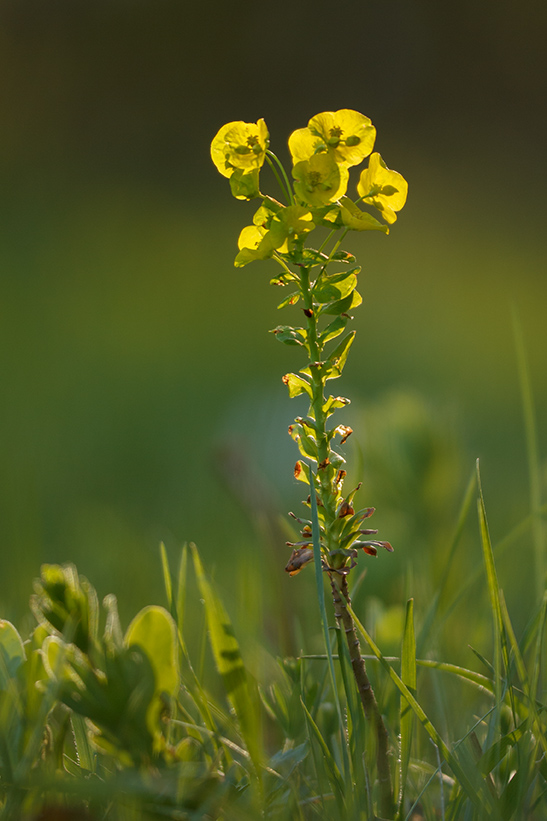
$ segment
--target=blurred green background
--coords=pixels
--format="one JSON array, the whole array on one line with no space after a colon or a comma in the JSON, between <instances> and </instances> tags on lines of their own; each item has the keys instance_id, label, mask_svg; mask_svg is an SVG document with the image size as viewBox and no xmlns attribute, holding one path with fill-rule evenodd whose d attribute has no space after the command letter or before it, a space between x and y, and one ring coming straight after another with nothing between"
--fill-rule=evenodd
<instances>
[{"instance_id":1,"label":"blurred green background","mask_svg":"<svg viewBox=\"0 0 547 821\"><path fill-rule=\"evenodd\" d=\"M74 561L102 593L116 592L124 615L162 596L158 544L163 538L173 559L184 540L195 540L243 623L252 613L264 620L275 649L294 649L292 614L304 619L312 573L289 580L283 570L288 556L283 523L288 507L298 512L302 489L291 477L296 451L285 428L304 407L288 399L280 376L301 366L296 351L278 344L266 331L284 319L275 310L280 294L268 286L268 264L233 269L238 231L248 222L254 206L236 202L209 160L209 140L227 120L266 118L275 150L285 159L287 135L320 111L349 107L369 115L378 130L377 149L410 183L410 198L390 236L350 236L344 245L359 256L365 305L356 312L357 341L337 391L353 399L338 419L356 430L347 447L354 481L365 478L366 503L378 507L375 524L397 549L370 566L365 586L377 609L397 604L404 593L428 596L441 570L465 484L479 456L494 539L526 515L529 503L525 444L511 308L515 307L522 322L536 403L541 445L547 409L547 301L545 208L547 123L546 5L538 0L463 0L455 5L428 0L366 0L193 3L171 0L2 0L0 7L0 366L2 397L0 413L0 613L19 619L41 562ZM518 603L532 583L530 539L522 538L500 569ZM481 562L475 514L455 573L462 580Z\"/></svg>"}]
</instances>

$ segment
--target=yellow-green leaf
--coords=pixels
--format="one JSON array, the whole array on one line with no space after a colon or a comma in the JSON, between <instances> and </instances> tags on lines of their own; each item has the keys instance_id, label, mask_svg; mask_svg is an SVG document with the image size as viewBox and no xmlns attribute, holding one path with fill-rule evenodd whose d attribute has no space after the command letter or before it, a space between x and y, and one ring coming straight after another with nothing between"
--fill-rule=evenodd
<instances>
[{"instance_id":1,"label":"yellow-green leaf","mask_svg":"<svg viewBox=\"0 0 547 821\"><path fill-rule=\"evenodd\" d=\"M146 654L151 664L155 675L156 693L164 692L170 695L176 695L180 682L177 648L177 634L175 622L167 610L161 606L151 605L144 608L134 617L124 637L124 643L127 647L138 645Z\"/></svg>"}]
</instances>

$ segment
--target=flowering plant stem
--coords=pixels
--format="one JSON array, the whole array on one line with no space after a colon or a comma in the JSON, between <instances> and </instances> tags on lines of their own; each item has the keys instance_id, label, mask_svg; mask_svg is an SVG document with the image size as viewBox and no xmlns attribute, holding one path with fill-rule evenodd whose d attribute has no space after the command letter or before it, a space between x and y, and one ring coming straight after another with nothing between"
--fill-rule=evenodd
<instances>
[{"instance_id":1,"label":"flowering plant stem","mask_svg":"<svg viewBox=\"0 0 547 821\"><path fill-rule=\"evenodd\" d=\"M220 173L229 179L232 193L237 199L260 199L260 205L251 224L241 231L235 265L239 268L255 260L274 259L282 269L270 283L297 289L279 304L280 309L300 304L305 318L305 326L279 325L272 331L280 342L305 351L308 362L297 372L282 377L291 397L306 394L310 402L307 417L297 417L288 430L303 457L296 462L293 476L310 487L310 495L304 503L310 510L310 519L290 514L301 526L302 540L286 543L294 549L285 570L292 576L315 560L319 599L333 689L337 692L324 603L323 572L327 573L331 586L335 617L346 638L352 670L364 713L375 731L379 810L382 818L394 818L388 734L365 667L353 619L347 579L361 551L375 557L380 547L392 552L390 543L369 538L378 531L364 528L363 521L373 514L375 508L354 509L354 497L361 484L344 495L345 459L332 444L337 435L342 446L353 430L347 425L330 426L329 417L350 402L345 397L328 395L327 381L340 377L356 332L346 332L351 310L363 302L356 288L360 267L355 265L355 257L339 247L349 231L380 231L386 234L406 201L407 183L401 175L387 168L379 153L372 153L376 132L368 117L349 109L317 115L290 136L293 186L280 160L269 150L269 135L263 119L256 123L231 122L221 128L212 142L211 156ZM286 204L260 192L259 173L265 161L272 170ZM350 169L370 155L369 166L361 172L355 201L346 195ZM305 245L309 233L322 225L328 234L316 250ZM358 202L372 208L383 222L359 207ZM349 772L345 733L342 753ZM344 733L340 704L336 698L341 728ZM330 271L333 264L342 270ZM333 349L331 343L340 336Z\"/></svg>"}]
</instances>

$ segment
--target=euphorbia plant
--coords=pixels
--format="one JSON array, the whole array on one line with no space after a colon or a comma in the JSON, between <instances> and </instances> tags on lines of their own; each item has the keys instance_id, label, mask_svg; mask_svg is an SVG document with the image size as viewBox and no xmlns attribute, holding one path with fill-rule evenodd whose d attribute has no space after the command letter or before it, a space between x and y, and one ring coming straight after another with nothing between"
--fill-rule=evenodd
<instances>
[{"instance_id":1,"label":"euphorbia plant","mask_svg":"<svg viewBox=\"0 0 547 821\"><path fill-rule=\"evenodd\" d=\"M306 503L312 511L309 519L293 516L302 526L302 540L295 543L286 570L293 576L312 560L329 575L336 617L345 634L354 675L366 715L374 723L377 739L377 760L382 816L391 816L393 806L387 734L365 667L352 617L346 605L350 603L347 580L360 551L375 556L379 547L392 551L390 543L372 538L378 532L363 526L374 510L371 506L356 511L353 501L359 486L344 494L345 462L334 443L343 444L352 432L349 426L331 423L330 416L350 402L347 398L329 394L326 382L341 376L356 331L345 332L353 310L363 302L356 288L360 270L353 255L340 247L348 231L380 231L386 234L406 201L407 183L400 174L388 168L379 153L373 153L376 131L369 118L353 110L320 113L289 136L293 183L277 156L270 149L266 123L231 122L221 128L211 144L212 159L221 174L229 179L232 193L237 199L261 201L252 223L241 231L235 265L240 268L252 261L273 258L281 267L270 283L293 289L278 307L300 306L304 320L302 325L280 325L272 331L279 341L304 350L307 361L297 373L289 373L282 377L291 397L306 394L310 401L307 417L297 417L288 430L303 456L296 462L294 476L311 487ZM271 167L281 190L280 200L261 192L259 174L265 162ZM368 167L360 173L355 200L347 195L350 169L369 157ZM321 227L326 235L317 249L308 246L309 233Z\"/></svg>"}]
</instances>

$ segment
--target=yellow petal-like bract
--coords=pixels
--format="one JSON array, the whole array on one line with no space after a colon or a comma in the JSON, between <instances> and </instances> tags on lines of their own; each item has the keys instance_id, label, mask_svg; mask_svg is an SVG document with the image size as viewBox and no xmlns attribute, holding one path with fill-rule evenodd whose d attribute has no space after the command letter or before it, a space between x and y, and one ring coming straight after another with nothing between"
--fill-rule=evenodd
<instances>
[{"instance_id":1,"label":"yellow petal-like bract","mask_svg":"<svg viewBox=\"0 0 547 821\"><path fill-rule=\"evenodd\" d=\"M408 184L402 175L388 168L379 153L373 153L370 158L368 168L362 172L357 188L359 194L365 202L372 205L380 211L385 220L389 223L393 223L397 218L396 212L402 209L406 201L408 190Z\"/></svg>"},{"instance_id":2,"label":"yellow petal-like bract","mask_svg":"<svg viewBox=\"0 0 547 821\"><path fill-rule=\"evenodd\" d=\"M269 134L264 120L260 119L255 123L246 123L242 121L234 121L223 126L216 135L211 144L211 157L216 167L222 175L229 178L237 168L244 172L249 172L259 168L264 164L265 154L269 144Z\"/></svg>"},{"instance_id":3,"label":"yellow petal-like bract","mask_svg":"<svg viewBox=\"0 0 547 821\"><path fill-rule=\"evenodd\" d=\"M338 165L329 153L313 154L308 160L299 161L293 168L294 186L295 194L300 201L312 207L320 207L336 201L346 192L348 181L348 172L345 166Z\"/></svg>"},{"instance_id":4,"label":"yellow petal-like bract","mask_svg":"<svg viewBox=\"0 0 547 821\"><path fill-rule=\"evenodd\" d=\"M357 165L367 156L371 153L375 141L376 131L369 118L352 109L344 109L334 112L323 112L310 119L307 128L299 129L293 133L289 139L289 146L294 163L305 160L318 153L327 152L331 154L336 163L348 167Z\"/></svg>"}]
</instances>

